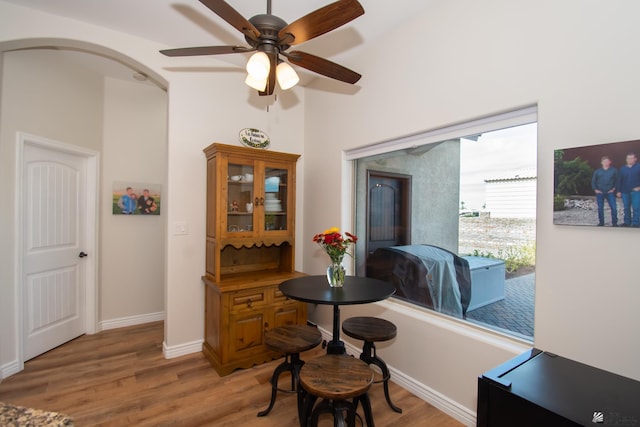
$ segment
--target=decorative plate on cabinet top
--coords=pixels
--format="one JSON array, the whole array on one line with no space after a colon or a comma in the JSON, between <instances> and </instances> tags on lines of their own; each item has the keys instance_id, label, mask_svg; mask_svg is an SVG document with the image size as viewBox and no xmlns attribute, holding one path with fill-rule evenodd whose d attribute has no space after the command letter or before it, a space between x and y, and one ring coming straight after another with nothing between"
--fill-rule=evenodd
<instances>
[{"instance_id":1,"label":"decorative plate on cabinet top","mask_svg":"<svg viewBox=\"0 0 640 427\"><path fill-rule=\"evenodd\" d=\"M270 145L270 140L267 134L259 129L249 128L244 128L239 133L239 139L242 144L248 147L252 148L263 149L267 149Z\"/></svg>"}]
</instances>

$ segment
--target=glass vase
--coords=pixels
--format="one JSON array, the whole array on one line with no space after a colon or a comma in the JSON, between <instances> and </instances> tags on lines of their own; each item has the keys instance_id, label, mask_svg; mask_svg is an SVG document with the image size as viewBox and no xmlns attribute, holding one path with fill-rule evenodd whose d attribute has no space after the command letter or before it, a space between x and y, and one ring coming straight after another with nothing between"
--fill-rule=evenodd
<instances>
[{"instance_id":1,"label":"glass vase","mask_svg":"<svg viewBox=\"0 0 640 427\"><path fill-rule=\"evenodd\" d=\"M327 271L327 279L331 287L342 287L344 284L346 272L341 260L337 261L332 261L330 265L328 266Z\"/></svg>"}]
</instances>

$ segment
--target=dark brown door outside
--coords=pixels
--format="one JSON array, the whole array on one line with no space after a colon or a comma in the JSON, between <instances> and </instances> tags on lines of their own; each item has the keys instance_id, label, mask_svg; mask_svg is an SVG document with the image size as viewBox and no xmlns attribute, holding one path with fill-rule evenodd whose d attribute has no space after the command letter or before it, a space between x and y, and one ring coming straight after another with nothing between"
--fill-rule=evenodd
<instances>
[{"instance_id":1,"label":"dark brown door outside","mask_svg":"<svg viewBox=\"0 0 640 427\"><path fill-rule=\"evenodd\" d=\"M411 176L407 175L368 170L367 174L368 180L367 186L368 190L367 201L367 226L366 249L367 257L377 249L392 246L411 244Z\"/></svg>"}]
</instances>

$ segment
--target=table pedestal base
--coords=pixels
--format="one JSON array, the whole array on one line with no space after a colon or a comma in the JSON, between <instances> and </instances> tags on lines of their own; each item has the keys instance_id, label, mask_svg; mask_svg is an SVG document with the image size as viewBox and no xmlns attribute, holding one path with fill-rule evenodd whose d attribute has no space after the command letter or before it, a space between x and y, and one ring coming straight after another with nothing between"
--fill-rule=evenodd
<instances>
[{"instance_id":1,"label":"table pedestal base","mask_svg":"<svg viewBox=\"0 0 640 427\"><path fill-rule=\"evenodd\" d=\"M339 339L340 335L340 310L339 305L335 304L333 307L333 323L332 340L327 343L327 354L346 354L345 343Z\"/></svg>"},{"instance_id":2,"label":"table pedestal base","mask_svg":"<svg viewBox=\"0 0 640 427\"><path fill-rule=\"evenodd\" d=\"M345 346L344 342L340 340L336 342L332 341L327 342L327 354L332 354L336 355L345 354L346 352Z\"/></svg>"}]
</instances>

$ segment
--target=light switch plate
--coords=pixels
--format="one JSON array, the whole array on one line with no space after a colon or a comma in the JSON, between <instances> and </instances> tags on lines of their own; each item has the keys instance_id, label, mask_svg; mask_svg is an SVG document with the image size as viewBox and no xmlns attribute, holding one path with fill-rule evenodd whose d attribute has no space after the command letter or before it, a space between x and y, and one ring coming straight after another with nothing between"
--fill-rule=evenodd
<instances>
[{"instance_id":1,"label":"light switch plate","mask_svg":"<svg viewBox=\"0 0 640 427\"><path fill-rule=\"evenodd\" d=\"M176 221L174 224L174 235L187 235L188 233L188 229L187 222L183 221Z\"/></svg>"}]
</instances>

